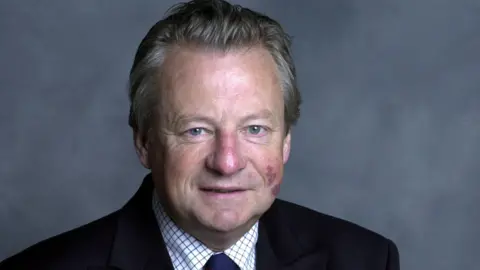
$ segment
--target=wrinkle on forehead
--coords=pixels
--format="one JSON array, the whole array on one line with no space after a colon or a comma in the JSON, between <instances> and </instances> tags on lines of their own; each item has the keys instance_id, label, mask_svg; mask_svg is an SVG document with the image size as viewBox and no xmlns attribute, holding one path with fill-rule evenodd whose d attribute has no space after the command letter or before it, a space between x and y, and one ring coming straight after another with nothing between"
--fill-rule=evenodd
<instances>
[{"instance_id":1,"label":"wrinkle on forehead","mask_svg":"<svg viewBox=\"0 0 480 270\"><path fill-rule=\"evenodd\" d=\"M252 73L247 71L253 67L263 71L269 74L271 79L268 83L275 86L279 86L280 82L276 75L276 65L272 57L268 51L260 47L256 47L249 50L236 50L228 52L208 51L193 48L179 48L172 50L168 53L163 66L163 71L160 75L166 75L166 78L162 78L164 82L185 82L186 73L188 73L188 78L192 77L205 82L212 81L222 83L222 80L218 80L218 75L231 74L230 83L241 84L250 80L264 81L264 74ZM203 68L209 70L208 75L201 72L195 72ZM184 64L195 58L194 64ZM201 78L198 74L203 74L205 78ZM167 90L172 88L166 87Z\"/></svg>"}]
</instances>

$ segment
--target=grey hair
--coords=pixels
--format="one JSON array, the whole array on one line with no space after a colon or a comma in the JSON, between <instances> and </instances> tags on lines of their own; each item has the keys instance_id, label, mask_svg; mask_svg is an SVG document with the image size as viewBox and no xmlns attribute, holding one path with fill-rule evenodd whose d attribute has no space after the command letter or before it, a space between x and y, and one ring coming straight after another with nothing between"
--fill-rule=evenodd
<instances>
[{"instance_id":1,"label":"grey hair","mask_svg":"<svg viewBox=\"0 0 480 270\"><path fill-rule=\"evenodd\" d=\"M291 37L286 33L278 22L264 15L238 5L234 5L222 0L194 0L189 2L177 4L168 10L166 16L152 27L139 45L130 73L129 84L130 111L129 125L144 138L148 133L151 127L152 116L158 99L155 87L158 83L158 74L168 49L174 46L194 46L202 48L225 51L247 47L262 46L270 52L277 66L284 99L284 110L286 133L290 131L291 126L296 123L300 115L301 96L297 87L295 66L291 54Z\"/></svg>"}]
</instances>

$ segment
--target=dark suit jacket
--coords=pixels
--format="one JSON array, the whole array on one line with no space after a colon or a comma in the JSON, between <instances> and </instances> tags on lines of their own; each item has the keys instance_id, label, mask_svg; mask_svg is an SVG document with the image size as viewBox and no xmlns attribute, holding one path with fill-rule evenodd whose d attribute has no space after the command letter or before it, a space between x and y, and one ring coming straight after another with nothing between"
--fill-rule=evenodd
<instances>
[{"instance_id":1,"label":"dark suit jacket","mask_svg":"<svg viewBox=\"0 0 480 270\"><path fill-rule=\"evenodd\" d=\"M257 270L392 270L399 270L399 257L397 249L393 242L375 233L346 221L319 213L291 203L277 199L272 206L262 217L259 224L259 237L256 248L257 256ZM91 223L43 241L0 263L0 270L17 270L26 269L41 270L45 269L58 270L105 270L109 269L132 270L136 269L153 270L173 269L171 262L151 207L151 197L153 189L151 178L147 176L140 188L131 200L122 209Z\"/></svg>"}]
</instances>

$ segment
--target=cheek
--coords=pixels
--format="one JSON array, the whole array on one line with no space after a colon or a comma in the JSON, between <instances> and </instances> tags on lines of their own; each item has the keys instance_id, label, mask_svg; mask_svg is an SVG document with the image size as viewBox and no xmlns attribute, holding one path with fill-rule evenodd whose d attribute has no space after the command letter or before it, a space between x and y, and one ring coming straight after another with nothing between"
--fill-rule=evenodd
<instances>
[{"instance_id":1,"label":"cheek","mask_svg":"<svg viewBox=\"0 0 480 270\"><path fill-rule=\"evenodd\" d=\"M278 162L274 165L268 165L266 169L266 174L267 186L270 190L273 196L277 196L279 193L280 189L280 185L282 181L282 167L281 163Z\"/></svg>"},{"instance_id":2,"label":"cheek","mask_svg":"<svg viewBox=\"0 0 480 270\"><path fill-rule=\"evenodd\" d=\"M277 171L273 166L269 165L267 167L267 171L266 175L267 179L267 184L268 186L272 186L275 182L277 178Z\"/></svg>"},{"instance_id":3,"label":"cheek","mask_svg":"<svg viewBox=\"0 0 480 270\"><path fill-rule=\"evenodd\" d=\"M164 168L164 176L172 188L173 187L182 189L189 185L190 187L192 177L194 177L197 171L198 167L201 162L201 157L197 150L184 149L179 147L174 149L168 149L169 151L165 154L163 164L157 164Z\"/></svg>"},{"instance_id":4,"label":"cheek","mask_svg":"<svg viewBox=\"0 0 480 270\"><path fill-rule=\"evenodd\" d=\"M278 183L276 184L271 187L271 191L272 195L276 197L279 194L280 190L280 183Z\"/></svg>"},{"instance_id":5,"label":"cheek","mask_svg":"<svg viewBox=\"0 0 480 270\"><path fill-rule=\"evenodd\" d=\"M165 159L169 166L174 167L180 170L188 171L189 168L197 164L204 158L202 150L200 147L182 145L178 145L173 147L168 148L166 152Z\"/></svg>"}]
</instances>

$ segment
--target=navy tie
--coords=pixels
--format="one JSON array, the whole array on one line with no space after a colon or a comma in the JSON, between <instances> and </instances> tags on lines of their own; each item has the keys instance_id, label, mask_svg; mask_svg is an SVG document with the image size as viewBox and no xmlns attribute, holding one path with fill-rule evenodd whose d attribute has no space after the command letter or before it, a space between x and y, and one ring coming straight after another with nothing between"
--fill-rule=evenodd
<instances>
[{"instance_id":1,"label":"navy tie","mask_svg":"<svg viewBox=\"0 0 480 270\"><path fill-rule=\"evenodd\" d=\"M212 256L207 262L205 268L207 270L239 270L240 268L236 265L234 261L230 259L227 255L223 253L219 253Z\"/></svg>"}]
</instances>

